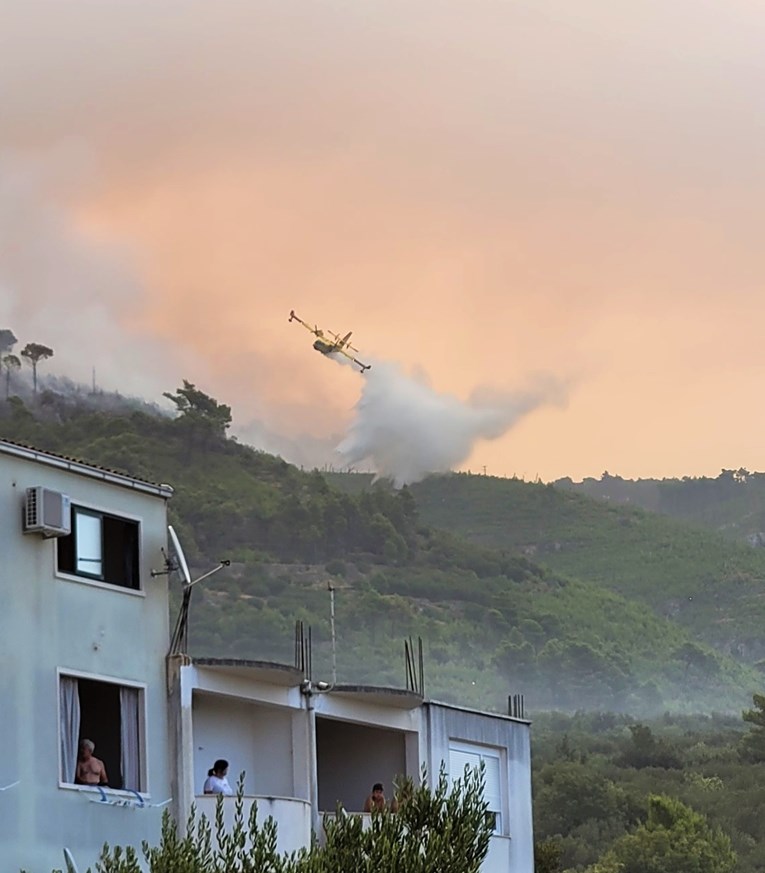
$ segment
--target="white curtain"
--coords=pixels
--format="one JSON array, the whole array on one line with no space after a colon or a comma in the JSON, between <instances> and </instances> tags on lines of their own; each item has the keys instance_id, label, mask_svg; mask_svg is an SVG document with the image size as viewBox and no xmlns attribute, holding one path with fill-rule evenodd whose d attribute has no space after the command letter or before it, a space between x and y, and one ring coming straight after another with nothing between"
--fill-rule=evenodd
<instances>
[{"instance_id":1,"label":"white curtain","mask_svg":"<svg viewBox=\"0 0 765 873\"><path fill-rule=\"evenodd\" d=\"M80 707L78 685L77 678L61 675L59 679L60 709L60 723L59 728L61 751L62 781L69 783L75 783L78 754L80 723Z\"/></svg>"},{"instance_id":2,"label":"white curtain","mask_svg":"<svg viewBox=\"0 0 765 873\"><path fill-rule=\"evenodd\" d=\"M120 686L121 729L121 767L124 789L141 790L141 785L139 735L140 731L139 708L140 695L138 689Z\"/></svg>"}]
</instances>

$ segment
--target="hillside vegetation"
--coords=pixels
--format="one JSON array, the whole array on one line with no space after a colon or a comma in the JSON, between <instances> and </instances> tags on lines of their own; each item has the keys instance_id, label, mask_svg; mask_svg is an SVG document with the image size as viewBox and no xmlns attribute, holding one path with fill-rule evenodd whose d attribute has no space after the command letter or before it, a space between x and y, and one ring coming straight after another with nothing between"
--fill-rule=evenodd
<instances>
[{"instance_id":1,"label":"hillside vegetation","mask_svg":"<svg viewBox=\"0 0 765 873\"><path fill-rule=\"evenodd\" d=\"M765 550L730 540L715 530L674 520L630 506L598 501L549 485L528 483L518 480L459 474L430 478L413 489L423 521L482 546L520 552L551 571L572 578L582 578L650 607L656 615L668 618L701 639L748 662L756 663L765 657L765 642L761 631L765 617Z\"/></svg>"},{"instance_id":2,"label":"hillside vegetation","mask_svg":"<svg viewBox=\"0 0 765 873\"><path fill-rule=\"evenodd\" d=\"M746 724L740 719L717 716L665 717L651 722L607 713L542 714L534 722L534 833L543 851L538 851L537 873L600 873L604 870L659 871L663 873L734 870L738 873L761 873L765 868L765 823L761 814L762 781L765 776L763 748L762 707L765 699L760 698L755 710L758 726L745 733ZM685 826L653 835L646 832L652 797L670 798L694 813L684 813ZM596 866L597 862L615 853L624 865ZM706 826L689 827L692 818L702 816ZM727 847L724 853L710 851L710 843ZM731 861L731 847L737 856L733 866L725 866L724 859ZM752 740L758 743L758 754L751 754ZM540 858L553 859L548 866L539 863Z\"/></svg>"},{"instance_id":3,"label":"hillside vegetation","mask_svg":"<svg viewBox=\"0 0 765 873\"><path fill-rule=\"evenodd\" d=\"M716 529L731 539L749 539L761 546L765 544L765 474L739 469L725 469L716 477L684 477L680 479L645 479L631 480L604 472L599 479L589 477L578 483L566 478L556 481L556 487L613 503L626 504L689 521L698 522Z\"/></svg>"},{"instance_id":4,"label":"hillside vegetation","mask_svg":"<svg viewBox=\"0 0 765 873\"><path fill-rule=\"evenodd\" d=\"M426 691L433 697L489 708L504 709L508 693L525 692L530 709L602 706L613 709L683 707L738 708L747 701L759 678L748 668L706 646L678 623L599 584L597 564L592 575L577 567L553 566L543 548L531 557L529 535L491 539L492 501L465 494L465 512L474 520L465 540L439 527L454 527L447 519L430 518L442 498L433 490L472 478L435 479L413 490L371 487L368 480L342 491L317 472L305 473L276 458L226 438L231 410L187 383L170 397L179 414L164 417L151 408L93 409L93 402L48 391L26 404L16 397L1 405L0 436L170 484L177 490L169 511L195 569L203 572L224 556L234 561L231 570L203 583L192 604L192 654L292 660L294 621L308 622L313 628L315 672L329 676L329 583L336 588L339 680L404 684L403 639L422 636L426 654ZM568 494L569 499L598 513L602 506ZM598 536L604 550L610 549L607 529ZM581 579L567 578L576 569Z\"/></svg>"},{"instance_id":5,"label":"hillside vegetation","mask_svg":"<svg viewBox=\"0 0 765 873\"><path fill-rule=\"evenodd\" d=\"M400 492L360 475L307 473L226 437L231 410L186 383L170 397L178 411L174 418L138 401L51 391L0 403L0 436L175 486L169 510L197 576L227 556L233 566L194 589L190 651L194 654L292 660L294 622L299 619L313 626L315 677L330 678L329 582L337 594L338 680L404 685L402 642L406 636L423 636L428 695L484 708L505 709L507 694L524 691L535 718L533 769L537 873L602 873L619 869L671 873L765 872L765 831L758 808L765 757L765 697L754 694L755 707L739 717L761 675L722 651L728 644L716 633L712 603L730 626L757 621L744 613L757 610L758 552L726 542L716 533L542 485L459 475L431 479ZM740 710L735 716L666 715L649 722L649 711ZM174 579L172 611L176 611L180 584ZM576 714L540 713L541 709L578 710ZM581 712L596 707L621 713Z\"/></svg>"}]
</instances>

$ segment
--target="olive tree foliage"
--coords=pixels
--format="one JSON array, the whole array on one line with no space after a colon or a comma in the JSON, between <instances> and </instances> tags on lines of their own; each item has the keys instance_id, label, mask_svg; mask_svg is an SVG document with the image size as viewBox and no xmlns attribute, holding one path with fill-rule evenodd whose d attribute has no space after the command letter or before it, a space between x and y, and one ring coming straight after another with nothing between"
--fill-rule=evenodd
<instances>
[{"instance_id":1,"label":"olive tree foliage","mask_svg":"<svg viewBox=\"0 0 765 873\"><path fill-rule=\"evenodd\" d=\"M283 857L277 853L276 843L277 827L270 815L261 825L257 817L257 803L253 802L245 814L244 777L242 773L237 786L233 824L228 830L224 823L224 799L221 794L217 799L214 826L203 813L200 817L193 806L183 833L179 832L176 823L166 810L163 816L160 845L153 848L144 840L141 850L145 864L141 863L138 852L134 847L104 846L95 868L95 873L143 873L146 868L152 873L290 873L299 869L291 865L296 862L297 856Z\"/></svg>"},{"instance_id":2,"label":"olive tree foliage","mask_svg":"<svg viewBox=\"0 0 765 873\"><path fill-rule=\"evenodd\" d=\"M271 816L260 824L255 801L246 815L243 776L237 785L233 826L227 830L223 822L224 797L218 797L214 827L193 808L182 836L170 814L164 814L160 846L152 847L144 841L141 851L145 864L143 868L136 849L104 846L93 873L153 873L377 873L394 870L400 873L477 873L488 851L494 823L483 798L484 770L467 772L450 786L443 768L434 788L428 787L424 769L419 785L404 779L397 794L399 806L395 814L385 811L373 813L367 828L363 817L346 813L341 807L326 819L323 839L296 853L281 856L277 851L277 826Z\"/></svg>"},{"instance_id":3,"label":"olive tree foliage","mask_svg":"<svg viewBox=\"0 0 765 873\"><path fill-rule=\"evenodd\" d=\"M425 772L418 787L406 781L399 790L399 807L396 815L385 812L372 814L371 826L365 830L360 816L339 814L326 823L326 844L306 856L301 867L295 868L302 873L376 873L395 870L401 873L477 873L487 853L493 828L493 819L483 798L484 770L467 770L450 788L443 767L433 790L426 785Z\"/></svg>"}]
</instances>

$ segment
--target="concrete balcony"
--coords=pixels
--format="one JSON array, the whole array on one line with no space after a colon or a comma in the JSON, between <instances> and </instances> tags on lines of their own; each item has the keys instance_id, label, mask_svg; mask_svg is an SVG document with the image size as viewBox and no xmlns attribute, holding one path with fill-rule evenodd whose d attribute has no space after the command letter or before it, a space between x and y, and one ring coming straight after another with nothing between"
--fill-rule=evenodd
<instances>
[{"instance_id":1,"label":"concrete balcony","mask_svg":"<svg viewBox=\"0 0 765 873\"><path fill-rule=\"evenodd\" d=\"M252 803L257 802L257 819L260 827L269 816L273 818L277 828L277 849L279 853L289 853L310 845L311 839L311 807L308 801L296 798L245 795L243 812L246 825ZM214 826L217 799L217 795L196 795L194 802L199 813L203 813ZM233 826L236 797L223 797L225 827L229 829Z\"/></svg>"}]
</instances>

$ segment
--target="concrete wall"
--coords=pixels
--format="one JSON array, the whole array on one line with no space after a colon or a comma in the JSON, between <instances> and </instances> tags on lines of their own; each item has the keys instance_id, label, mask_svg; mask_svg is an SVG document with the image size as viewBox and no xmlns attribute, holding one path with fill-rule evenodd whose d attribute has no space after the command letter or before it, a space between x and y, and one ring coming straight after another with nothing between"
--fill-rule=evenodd
<instances>
[{"instance_id":1,"label":"concrete wall","mask_svg":"<svg viewBox=\"0 0 765 873\"><path fill-rule=\"evenodd\" d=\"M154 802L170 798L169 764L164 671L164 659L168 643L167 577L150 578L150 569L164 566L160 548L166 540L166 507L164 499L0 452L0 584L5 604L0 613L0 749L0 787L19 778L21 785L0 794L0 844L3 848L3 868L44 873L62 865L62 846L70 847L82 869L93 864L104 841L123 844L158 838L162 809L133 810L89 802L89 792L59 786L58 670L144 685L147 790ZM56 540L22 532L22 506L26 487L41 485L67 493L75 503L140 520L141 592L62 577L56 570Z\"/></svg>"},{"instance_id":2,"label":"concrete wall","mask_svg":"<svg viewBox=\"0 0 765 873\"><path fill-rule=\"evenodd\" d=\"M193 698L194 762L194 786L196 794L201 794L208 771L217 758L229 760L229 781L233 787L242 770L246 773L245 792L249 795L291 797L295 795L293 772L292 713L288 710L272 708L247 701L239 701L219 695L196 693Z\"/></svg>"},{"instance_id":3,"label":"concrete wall","mask_svg":"<svg viewBox=\"0 0 765 873\"><path fill-rule=\"evenodd\" d=\"M311 844L311 806L306 800L263 797L245 801L243 812L245 828L248 821L252 803L257 803L257 823L260 828L269 816L273 818L277 826L277 852L281 854L294 852ZM207 794L195 800L198 811L206 816L210 822L215 822L217 798ZM226 829L230 831L234 821L235 798L223 798L224 822Z\"/></svg>"}]
</instances>

